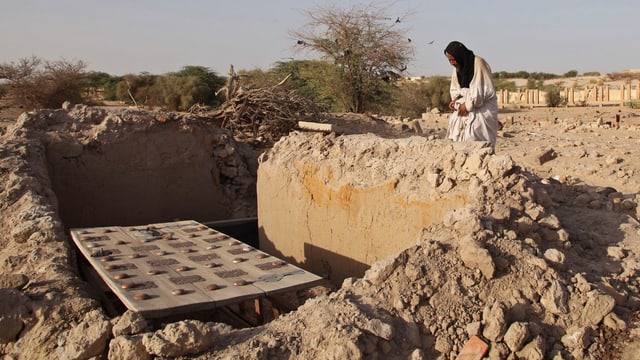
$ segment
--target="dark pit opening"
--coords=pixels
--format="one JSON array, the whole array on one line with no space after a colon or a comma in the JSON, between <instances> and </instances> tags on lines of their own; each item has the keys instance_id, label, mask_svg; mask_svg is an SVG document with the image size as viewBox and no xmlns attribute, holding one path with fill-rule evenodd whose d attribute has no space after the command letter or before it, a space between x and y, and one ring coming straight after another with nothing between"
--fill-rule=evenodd
<instances>
[{"instance_id":1,"label":"dark pit opening","mask_svg":"<svg viewBox=\"0 0 640 360\"><path fill-rule=\"evenodd\" d=\"M167 129L160 131L143 132L107 142L92 141L86 144L67 139L52 143L47 148L47 157L51 181L59 202L59 214L67 227L128 226L177 220L216 221L251 216L251 210L241 211L247 201L255 201L255 192L248 184L253 180L247 171L247 179L238 179L243 168L242 159L232 153L219 151L213 141L213 134L203 136Z\"/></svg>"}]
</instances>

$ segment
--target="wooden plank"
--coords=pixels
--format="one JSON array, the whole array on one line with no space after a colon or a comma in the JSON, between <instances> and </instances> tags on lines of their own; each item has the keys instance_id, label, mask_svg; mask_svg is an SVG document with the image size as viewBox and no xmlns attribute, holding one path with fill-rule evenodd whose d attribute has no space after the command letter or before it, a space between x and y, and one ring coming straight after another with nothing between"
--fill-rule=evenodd
<instances>
[{"instance_id":1,"label":"wooden plank","mask_svg":"<svg viewBox=\"0 0 640 360\"><path fill-rule=\"evenodd\" d=\"M298 127L303 130L315 131L329 133L334 132L339 134L344 132L344 130L338 126L333 124L327 123L310 122L304 121L298 121Z\"/></svg>"},{"instance_id":2,"label":"wooden plank","mask_svg":"<svg viewBox=\"0 0 640 360\"><path fill-rule=\"evenodd\" d=\"M310 286L321 279L317 276L260 251L229 236L192 220L130 227L71 228L71 236L80 251L113 292L127 308L141 313L147 317L160 317L182 312L206 310Z\"/></svg>"}]
</instances>

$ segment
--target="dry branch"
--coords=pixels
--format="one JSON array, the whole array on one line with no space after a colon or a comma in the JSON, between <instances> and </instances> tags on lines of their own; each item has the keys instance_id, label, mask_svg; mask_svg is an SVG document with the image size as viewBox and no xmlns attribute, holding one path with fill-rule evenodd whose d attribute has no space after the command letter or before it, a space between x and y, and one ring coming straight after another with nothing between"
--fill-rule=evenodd
<instances>
[{"instance_id":1,"label":"dry branch","mask_svg":"<svg viewBox=\"0 0 640 360\"><path fill-rule=\"evenodd\" d=\"M213 120L221 124L221 127L232 130L237 139L244 141L271 145L295 128L298 122L318 113L317 107L309 99L299 96L293 91L289 91L281 86L291 77L287 77L274 86L262 88L244 89L236 82L232 96L209 116Z\"/></svg>"}]
</instances>

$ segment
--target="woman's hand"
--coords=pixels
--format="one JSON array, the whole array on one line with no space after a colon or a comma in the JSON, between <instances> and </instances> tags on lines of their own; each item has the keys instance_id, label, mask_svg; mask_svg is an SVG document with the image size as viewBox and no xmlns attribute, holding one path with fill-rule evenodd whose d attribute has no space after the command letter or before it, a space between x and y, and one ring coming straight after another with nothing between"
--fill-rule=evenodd
<instances>
[{"instance_id":1,"label":"woman's hand","mask_svg":"<svg viewBox=\"0 0 640 360\"><path fill-rule=\"evenodd\" d=\"M458 109L458 116L467 116L468 114L468 112L466 108L466 104L465 103L461 103Z\"/></svg>"},{"instance_id":2,"label":"woman's hand","mask_svg":"<svg viewBox=\"0 0 640 360\"><path fill-rule=\"evenodd\" d=\"M448 106L450 110L455 110L455 100L452 100L449 104Z\"/></svg>"}]
</instances>

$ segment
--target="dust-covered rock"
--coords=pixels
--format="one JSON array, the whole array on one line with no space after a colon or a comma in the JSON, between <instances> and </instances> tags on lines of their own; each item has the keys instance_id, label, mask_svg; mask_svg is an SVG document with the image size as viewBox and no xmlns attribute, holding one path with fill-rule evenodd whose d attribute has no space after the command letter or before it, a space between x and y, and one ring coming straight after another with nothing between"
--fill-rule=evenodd
<instances>
[{"instance_id":1,"label":"dust-covered rock","mask_svg":"<svg viewBox=\"0 0 640 360\"><path fill-rule=\"evenodd\" d=\"M135 335L140 333L148 329L149 325L146 319L139 313L131 310L126 310L123 315L119 317L112 320L113 327L112 328L113 335L116 337L122 335Z\"/></svg>"},{"instance_id":2,"label":"dust-covered rock","mask_svg":"<svg viewBox=\"0 0 640 360\"><path fill-rule=\"evenodd\" d=\"M85 359L100 355L108 349L108 343L111 333L111 324L104 315L101 310L94 310L86 314L82 322L68 331L61 334L58 340L58 346L57 353L60 359Z\"/></svg>"},{"instance_id":3,"label":"dust-covered rock","mask_svg":"<svg viewBox=\"0 0 640 360\"><path fill-rule=\"evenodd\" d=\"M145 334L142 339L142 343L148 353L157 356L168 356L173 357L199 353L212 346L214 342L214 332L211 326L206 323L194 320L185 320L178 322L169 324L162 329L157 331L152 334Z\"/></svg>"}]
</instances>

